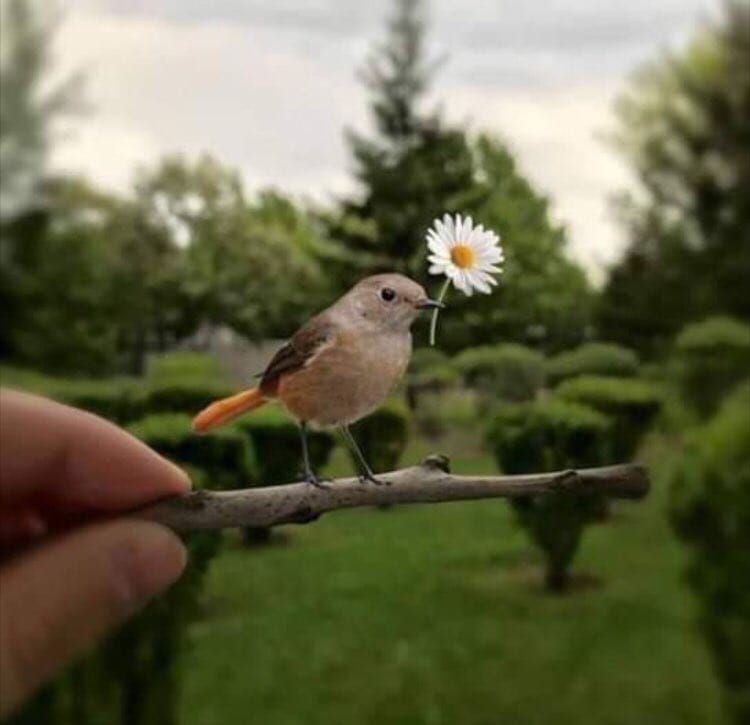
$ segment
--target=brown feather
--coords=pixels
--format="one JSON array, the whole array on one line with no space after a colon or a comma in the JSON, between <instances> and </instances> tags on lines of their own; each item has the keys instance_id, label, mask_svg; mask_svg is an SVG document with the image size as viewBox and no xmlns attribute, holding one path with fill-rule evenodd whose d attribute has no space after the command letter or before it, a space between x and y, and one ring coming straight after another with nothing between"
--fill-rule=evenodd
<instances>
[{"instance_id":1,"label":"brown feather","mask_svg":"<svg viewBox=\"0 0 750 725\"><path fill-rule=\"evenodd\" d=\"M333 339L333 326L323 313L314 317L299 329L286 344L279 349L263 373L260 384L260 389L265 395L276 396L280 378L303 368L320 350L322 346Z\"/></svg>"}]
</instances>

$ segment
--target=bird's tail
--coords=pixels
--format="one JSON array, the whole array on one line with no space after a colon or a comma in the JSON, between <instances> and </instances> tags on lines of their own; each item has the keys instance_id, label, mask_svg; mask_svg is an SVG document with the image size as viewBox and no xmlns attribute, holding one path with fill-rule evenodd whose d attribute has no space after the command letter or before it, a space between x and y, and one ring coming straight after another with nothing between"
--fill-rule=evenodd
<instances>
[{"instance_id":1,"label":"bird's tail","mask_svg":"<svg viewBox=\"0 0 750 725\"><path fill-rule=\"evenodd\" d=\"M206 433L231 421L243 414L262 406L268 401L257 387L229 397L215 401L199 413L193 420L193 430L198 433Z\"/></svg>"}]
</instances>

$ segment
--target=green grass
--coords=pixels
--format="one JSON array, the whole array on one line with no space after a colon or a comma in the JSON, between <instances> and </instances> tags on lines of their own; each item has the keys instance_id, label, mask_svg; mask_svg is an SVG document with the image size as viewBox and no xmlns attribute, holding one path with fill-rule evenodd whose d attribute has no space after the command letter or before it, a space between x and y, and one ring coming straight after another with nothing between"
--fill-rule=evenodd
<instances>
[{"instance_id":1,"label":"green grass","mask_svg":"<svg viewBox=\"0 0 750 725\"><path fill-rule=\"evenodd\" d=\"M721 723L718 688L706 653L692 624L692 603L681 581L682 556L663 516L663 492L657 488L648 501L616 505L612 522L588 529L574 568L593 584L556 598L540 592L538 559L502 502L479 502L333 513L311 525L281 529L275 546L243 551L232 537L210 572L203 616L193 627L186 663L181 721L188 725L382 723L589 725ZM493 470L490 458L472 448L470 434L434 445L413 443L406 457L411 463L432 449L453 453L454 471ZM346 470L347 458L338 452L331 463L336 473Z\"/></svg>"}]
</instances>

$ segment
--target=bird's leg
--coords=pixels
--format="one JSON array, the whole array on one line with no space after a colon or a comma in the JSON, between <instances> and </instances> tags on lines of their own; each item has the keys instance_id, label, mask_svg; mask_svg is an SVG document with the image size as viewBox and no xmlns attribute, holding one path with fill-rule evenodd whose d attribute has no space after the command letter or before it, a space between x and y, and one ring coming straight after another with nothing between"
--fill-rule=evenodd
<instances>
[{"instance_id":1,"label":"bird's leg","mask_svg":"<svg viewBox=\"0 0 750 725\"><path fill-rule=\"evenodd\" d=\"M307 423L303 420L300 424L300 431L302 448L304 471L304 478L307 483L317 488L325 489L329 487L324 484L322 480L318 478L312 469L309 453L307 435Z\"/></svg>"},{"instance_id":2,"label":"bird's leg","mask_svg":"<svg viewBox=\"0 0 750 725\"><path fill-rule=\"evenodd\" d=\"M369 481L375 484L383 484L390 485L389 481L382 480L377 478L370 467L349 428L345 425L340 426L342 434L350 449L355 455L360 464L361 472L358 477L361 483Z\"/></svg>"}]
</instances>

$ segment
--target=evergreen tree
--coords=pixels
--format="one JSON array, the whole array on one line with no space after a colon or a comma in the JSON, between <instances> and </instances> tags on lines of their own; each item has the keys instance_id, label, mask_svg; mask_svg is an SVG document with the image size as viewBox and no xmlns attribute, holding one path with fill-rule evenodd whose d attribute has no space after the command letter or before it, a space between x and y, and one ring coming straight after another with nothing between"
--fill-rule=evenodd
<instances>
[{"instance_id":1,"label":"evergreen tree","mask_svg":"<svg viewBox=\"0 0 750 725\"><path fill-rule=\"evenodd\" d=\"M350 131L348 137L354 158L356 175L362 190L358 197L344 202L341 215L334 220L332 234L345 243L349 252L349 263L360 274L389 270L424 278L426 268L423 257L425 233L433 218L447 211L460 210L472 185L472 159L464 134L445 125L436 111L426 111L422 107L436 64L428 59L425 47L425 21L423 4L418 0L396 0L394 13L388 22L386 41L377 48L366 64L361 77L371 94L371 111L376 131L371 138Z\"/></svg>"},{"instance_id":2,"label":"evergreen tree","mask_svg":"<svg viewBox=\"0 0 750 725\"><path fill-rule=\"evenodd\" d=\"M458 349L491 341L515 340L550 352L582 342L591 319L593 295L583 270L566 256L567 237L565 229L552 221L548 199L537 191L523 173L507 146L501 140L482 135L472 145L476 177L468 210L474 219L499 233L505 255L504 270L496 290L489 296L479 294L469 298L454 292L449 299L450 310L442 316L439 338L441 347Z\"/></svg>"},{"instance_id":3,"label":"evergreen tree","mask_svg":"<svg viewBox=\"0 0 750 725\"><path fill-rule=\"evenodd\" d=\"M51 47L56 27L54 5L47 0L3 0L0 10L0 148L0 219L5 220L21 212L35 202L40 191L40 183L44 176L54 123L61 116L79 107L81 76L75 75L50 84L51 58Z\"/></svg>"},{"instance_id":4,"label":"evergreen tree","mask_svg":"<svg viewBox=\"0 0 750 725\"><path fill-rule=\"evenodd\" d=\"M668 57L646 67L617 105L620 122L619 144L636 171L643 194L622 198L620 207L632 241L623 261L613 269L602 299L599 320L604 336L647 351L657 351L688 320L712 314L726 314L750 320L750 165L750 4L745 0L728 0L721 23L702 32L681 55Z\"/></svg>"}]
</instances>

